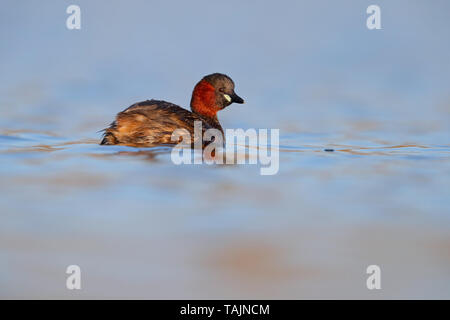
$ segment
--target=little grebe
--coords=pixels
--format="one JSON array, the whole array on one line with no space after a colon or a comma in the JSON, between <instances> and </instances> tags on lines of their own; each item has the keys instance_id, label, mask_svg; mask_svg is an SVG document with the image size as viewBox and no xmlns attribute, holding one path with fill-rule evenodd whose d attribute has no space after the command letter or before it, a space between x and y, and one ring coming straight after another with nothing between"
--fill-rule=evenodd
<instances>
[{"instance_id":1,"label":"little grebe","mask_svg":"<svg viewBox=\"0 0 450 320\"><path fill-rule=\"evenodd\" d=\"M225 74L215 73L205 76L194 88L190 104L192 112L189 111L169 102L157 100L149 100L133 104L132 106L117 114L115 121L104 132L103 140L101 142L102 145L125 145L139 147L145 147L154 146L160 144L173 144L177 142L171 141L172 132L177 129L186 129L190 134L193 140L194 134L194 121L201 121L203 132L208 129L212 128L220 130L223 135L223 130L216 115L218 111L223 109L234 102L241 104L245 101L234 92L234 83L232 79Z\"/></svg>"}]
</instances>

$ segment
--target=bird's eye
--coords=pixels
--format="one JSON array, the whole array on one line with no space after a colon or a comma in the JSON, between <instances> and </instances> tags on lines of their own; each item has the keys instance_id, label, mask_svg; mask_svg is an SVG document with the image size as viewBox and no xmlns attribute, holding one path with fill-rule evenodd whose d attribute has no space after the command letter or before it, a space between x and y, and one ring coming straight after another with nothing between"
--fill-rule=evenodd
<instances>
[{"instance_id":1,"label":"bird's eye","mask_svg":"<svg viewBox=\"0 0 450 320\"><path fill-rule=\"evenodd\" d=\"M219 88L219 92L224 93L225 91L225 89L223 88Z\"/></svg>"}]
</instances>

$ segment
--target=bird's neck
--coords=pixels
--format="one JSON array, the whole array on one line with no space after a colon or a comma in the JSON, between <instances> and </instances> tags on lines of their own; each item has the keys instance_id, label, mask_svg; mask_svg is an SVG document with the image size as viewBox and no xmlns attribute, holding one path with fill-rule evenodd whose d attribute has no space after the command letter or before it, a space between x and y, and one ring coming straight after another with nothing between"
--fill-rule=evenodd
<instances>
[{"instance_id":1,"label":"bird's neck","mask_svg":"<svg viewBox=\"0 0 450 320\"><path fill-rule=\"evenodd\" d=\"M216 101L215 88L211 84L204 80L201 80L195 87L193 91L190 105L193 112L199 115L203 118L214 120L215 119L218 124L217 115L217 111L221 109L217 105Z\"/></svg>"}]
</instances>

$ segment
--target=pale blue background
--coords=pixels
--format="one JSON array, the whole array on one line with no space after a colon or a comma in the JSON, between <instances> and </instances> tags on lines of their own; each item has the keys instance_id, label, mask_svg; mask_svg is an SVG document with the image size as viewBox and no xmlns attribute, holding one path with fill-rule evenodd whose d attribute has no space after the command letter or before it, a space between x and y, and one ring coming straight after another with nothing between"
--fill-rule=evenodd
<instances>
[{"instance_id":1,"label":"pale blue background","mask_svg":"<svg viewBox=\"0 0 450 320\"><path fill-rule=\"evenodd\" d=\"M88 1L7 1L1 1L0 19L0 298L13 298L450 298L449 176L450 74L450 2L444 1ZM134 102L157 97L187 107L193 86L203 75L213 72L225 72L236 81L236 90L246 101L246 105L233 105L218 115L224 128L280 128L280 173L271 177L261 177L257 166L212 167L208 166L174 166L166 149L153 150L152 161L132 147L98 147L99 131L111 122L116 113ZM83 273L83 290L74 293L65 289L65 268L71 264L79 264ZM368 291L365 286L365 268L371 264L379 264L383 272L382 291ZM381 5L382 31L366 29L366 7L371 4ZM81 6L82 30L66 29L66 7L72 3ZM324 147L335 148L335 153L323 153Z\"/></svg>"}]
</instances>

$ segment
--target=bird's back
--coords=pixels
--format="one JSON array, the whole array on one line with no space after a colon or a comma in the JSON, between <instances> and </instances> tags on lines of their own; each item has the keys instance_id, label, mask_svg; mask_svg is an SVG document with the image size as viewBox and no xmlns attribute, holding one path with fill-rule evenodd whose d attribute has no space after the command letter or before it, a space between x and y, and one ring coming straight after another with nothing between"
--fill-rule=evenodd
<instances>
[{"instance_id":1,"label":"bird's back","mask_svg":"<svg viewBox=\"0 0 450 320\"><path fill-rule=\"evenodd\" d=\"M148 100L134 104L123 111L117 114L115 121L105 130L103 139L101 144L106 145L112 145L117 144L140 147L145 147L163 144L173 144L178 142L171 141L172 132L177 129L186 129L190 134L193 143L194 135L194 121L202 121L202 127L203 131L212 127L207 123L198 115L169 102L158 100Z\"/></svg>"}]
</instances>

